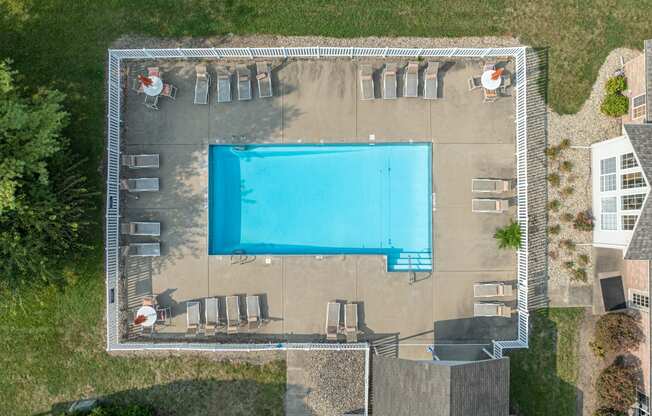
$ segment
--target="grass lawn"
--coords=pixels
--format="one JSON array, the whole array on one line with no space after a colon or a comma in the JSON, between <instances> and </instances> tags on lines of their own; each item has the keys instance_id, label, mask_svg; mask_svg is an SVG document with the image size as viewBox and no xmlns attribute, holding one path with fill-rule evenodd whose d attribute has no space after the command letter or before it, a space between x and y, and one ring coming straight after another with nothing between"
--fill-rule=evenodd
<instances>
[{"instance_id":1,"label":"grass lawn","mask_svg":"<svg viewBox=\"0 0 652 416\"><path fill-rule=\"evenodd\" d=\"M532 327L530 335L530 348L526 350L515 350L508 354L511 360L510 399L513 407L523 416L553 415L562 416L574 416L576 412L576 386L579 368L579 329L584 313L583 308L553 308L534 311L530 316Z\"/></svg>"}]
</instances>

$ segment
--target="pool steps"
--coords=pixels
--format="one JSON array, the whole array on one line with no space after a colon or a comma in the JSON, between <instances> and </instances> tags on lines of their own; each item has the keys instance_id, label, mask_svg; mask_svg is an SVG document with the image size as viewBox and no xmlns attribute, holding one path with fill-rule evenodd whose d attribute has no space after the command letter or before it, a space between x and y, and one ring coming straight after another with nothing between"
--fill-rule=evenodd
<instances>
[{"instance_id":1,"label":"pool steps","mask_svg":"<svg viewBox=\"0 0 652 416\"><path fill-rule=\"evenodd\" d=\"M422 271L432 271L432 258L431 253L415 252L403 252L398 254L391 254L387 256L388 266L388 271L393 272L398 272L413 271L417 272Z\"/></svg>"}]
</instances>

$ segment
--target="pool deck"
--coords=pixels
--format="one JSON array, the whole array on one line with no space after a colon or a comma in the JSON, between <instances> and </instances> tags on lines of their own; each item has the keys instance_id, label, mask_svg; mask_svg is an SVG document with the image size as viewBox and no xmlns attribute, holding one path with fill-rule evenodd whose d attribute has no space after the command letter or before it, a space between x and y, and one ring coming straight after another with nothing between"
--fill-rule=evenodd
<instances>
[{"instance_id":1,"label":"pool deck","mask_svg":"<svg viewBox=\"0 0 652 416\"><path fill-rule=\"evenodd\" d=\"M215 84L211 85L210 105L192 105L195 77L193 61L157 61L165 80L179 87L175 102L161 97L158 111L148 110L143 104L144 96L128 90L124 113L124 153L160 153L161 165L159 170L121 171L123 177L160 177L160 192L122 196L123 221L156 220L161 222L161 258L128 258L125 268L129 308L140 306L143 296L157 294L159 304L172 307L172 325L159 329L160 336L184 334L186 326L185 302L216 296L261 294L265 324L240 336L219 334L219 342L231 342L249 336L272 340L323 341L327 301L336 300L359 303L361 340L370 340L405 358L430 359L426 345L458 343L487 344L493 339L515 339L516 315L511 318L473 318L473 283L487 281L516 282L516 253L498 250L492 232L514 218L515 207L502 214L475 213L471 212L471 178L478 177L515 178L514 97L502 97L495 103L483 103L482 90L468 91L468 78L481 72L479 61L441 63L438 100L400 97L403 86L399 79L399 99L382 100L379 87L382 61L368 61L375 67L376 100L360 101L357 68L359 61L341 60L273 62L273 98L259 99L255 87L253 101L216 104ZM387 272L384 256L269 256L257 256L245 264L232 264L230 256L208 256L207 240L208 144L240 142L253 143L369 143L372 134L376 142L413 140L433 142L433 185L436 198L433 215L434 272L417 274L417 281L410 285L409 273ZM141 69L154 63L132 63L129 83ZM130 237L121 243L150 241L146 238ZM515 308L515 297L500 300ZM209 62L209 70L214 74L216 62Z\"/></svg>"}]
</instances>

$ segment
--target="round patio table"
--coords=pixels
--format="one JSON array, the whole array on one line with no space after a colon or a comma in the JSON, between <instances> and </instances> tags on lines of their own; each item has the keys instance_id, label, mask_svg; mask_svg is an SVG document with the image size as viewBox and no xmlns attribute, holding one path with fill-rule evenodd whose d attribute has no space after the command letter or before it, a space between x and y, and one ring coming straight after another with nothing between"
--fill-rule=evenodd
<instances>
[{"instance_id":1,"label":"round patio table","mask_svg":"<svg viewBox=\"0 0 652 416\"><path fill-rule=\"evenodd\" d=\"M146 317L146 320L141 323L142 326L150 327L154 325L157 319L157 312L153 307L149 306L143 306L138 309L136 313L136 317L141 315Z\"/></svg>"},{"instance_id":2,"label":"round patio table","mask_svg":"<svg viewBox=\"0 0 652 416\"><path fill-rule=\"evenodd\" d=\"M143 85L143 89L145 93L146 94L150 96L157 96L162 92L163 88L163 82L160 77L154 76L149 76L148 78L153 82L148 86Z\"/></svg>"},{"instance_id":3,"label":"round patio table","mask_svg":"<svg viewBox=\"0 0 652 416\"><path fill-rule=\"evenodd\" d=\"M488 70L482 73L481 79L481 83L483 87L489 90L495 90L500 87L503 78L499 77L495 80L491 78L495 70Z\"/></svg>"}]
</instances>

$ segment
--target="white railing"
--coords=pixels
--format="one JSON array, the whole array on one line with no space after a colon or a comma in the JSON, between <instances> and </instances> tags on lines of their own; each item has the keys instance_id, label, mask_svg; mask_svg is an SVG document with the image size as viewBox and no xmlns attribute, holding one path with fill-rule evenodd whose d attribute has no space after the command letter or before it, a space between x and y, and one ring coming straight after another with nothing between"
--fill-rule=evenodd
<instances>
[{"instance_id":1,"label":"white railing","mask_svg":"<svg viewBox=\"0 0 652 416\"><path fill-rule=\"evenodd\" d=\"M107 350L116 351L151 349L160 350L213 351L245 351L283 349L360 349L362 344L265 344L249 344L143 343L121 342L119 334L119 280L120 272L119 233L120 203L119 196L120 142L122 86L121 64L123 60L138 59L175 59L202 58L225 59L286 58L361 58L366 57L385 58L473 58L477 59L511 57L515 60L517 188L518 207L517 218L521 228L522 246L517 255L518 336L516 340L506 341L494 341L494 357L501 358L505 348L528 348L528 248L527 183L526 47L486 48L378 48L344 47L281 47L276 48L193 48L159 49L111 49L108 55L108 116L106 230Z\"/></svg>"}]
</instances>

